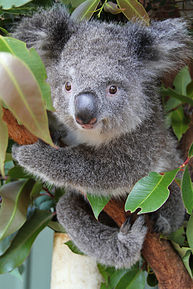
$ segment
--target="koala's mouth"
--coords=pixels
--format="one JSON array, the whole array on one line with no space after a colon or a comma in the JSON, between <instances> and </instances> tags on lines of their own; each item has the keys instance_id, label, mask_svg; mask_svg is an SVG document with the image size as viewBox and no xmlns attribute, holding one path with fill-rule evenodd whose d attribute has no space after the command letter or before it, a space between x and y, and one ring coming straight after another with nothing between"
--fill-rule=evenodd
<instances>
[{"instance_id":1,"label":"koala's mouth","mask_svg":"<svg viewBox=\"0 0 193 289\"><path fill-rule=\"evenodd\" d=\"M97 119L95 118L91 119L88 123L84 123L83 121L78 118L76 118L76 122L84 129L93 129L95 127L97 123Z\"/></svg>"}]
</instances>

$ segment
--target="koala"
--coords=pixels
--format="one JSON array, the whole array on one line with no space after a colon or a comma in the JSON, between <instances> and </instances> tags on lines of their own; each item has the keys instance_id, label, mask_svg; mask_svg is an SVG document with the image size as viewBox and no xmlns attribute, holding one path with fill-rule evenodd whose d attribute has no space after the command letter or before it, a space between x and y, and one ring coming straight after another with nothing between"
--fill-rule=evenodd
<instances>
[{"instance_id":1,"label":"koala","mask_svg":"<svg viewBox=\"0 0 193 289\"><path fill-rule=\"evenodd\" d=\"M100 263L118 268L129 268L139 260L140 254L147 231L144 216L140 216L132 225L128 219L121 228L102 223L96 220L85 197L86 192L97 196L110 196L115 199L124 198L128 195L135 183L151 171L162 172L177 168L182 162L180 154L176 148L176 141L169 131L165 128L164 116L158 91L159 80L166 72L179 68L191 55L190 42L186 21L179 19L171 19L160 22L154 22L148 27L139 22L130 21L125 24L109 23L92 20L88 22L76 23L71 19L63 6L57 5L50 9L36 13L31 18L23 19L14 32L13 36L26 42L28 47L35 47L39 53L47 68L48 80L51 86L53 103L55 110L50 116L50 125L53 139L57 144L61 142L66 145L56 148L52 147L41 141L31 145L13 146L13 158L28 172L41 179L57 187L65 188L66 192L59 201L56 208L58 219L77 247L86 254L93 257ZM167 234L176 230L183 222L185 213L180 190L176 184L172 183L170 187L171 194L166 203L158 210L152 214L155 231Z\"/></svg>"}]
</instances>

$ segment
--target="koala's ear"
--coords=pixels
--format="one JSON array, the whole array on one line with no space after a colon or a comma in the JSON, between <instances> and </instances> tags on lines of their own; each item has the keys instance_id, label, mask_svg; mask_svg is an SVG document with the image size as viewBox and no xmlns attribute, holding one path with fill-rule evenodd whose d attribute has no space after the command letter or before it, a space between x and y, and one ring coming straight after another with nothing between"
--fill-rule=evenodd
<instances>
[{"instance_id":1,"label":"koala's ear","mask_svg":"<svg viewBox=\"0 0 193 289\"><path fill-rule=\"evenodd\" d=\"M192 42L190 36L188 32L187 23L185 20L179 18L177 19L168 19L164 21L160 21L154 22L148 27L143 26L134 24L135 28L132 29L136 31L133 36L134 38L133 52L134 52L138 60L147 66L151 70L159 75L170 70L176 69L184 65L186 61L192 56Z\"/></svg>"},{"instance_id":2,"label":"koala's ear","mask_svg":"<svg viewBox=\"0 0 193 289\"><path fill-rule=\"evenodd\" d=\"M27 43L28 48L32 47L36 48L41 57L45 64L49 65L52 60L57 60L64 46L71 36L77 29L75 23L70 19L69 15L63 5L55 5L49 10L43 10L39 12L34 14L31 18L24 18L12 34L12 36L21 40Z\"/></svg>"}]
</instances>

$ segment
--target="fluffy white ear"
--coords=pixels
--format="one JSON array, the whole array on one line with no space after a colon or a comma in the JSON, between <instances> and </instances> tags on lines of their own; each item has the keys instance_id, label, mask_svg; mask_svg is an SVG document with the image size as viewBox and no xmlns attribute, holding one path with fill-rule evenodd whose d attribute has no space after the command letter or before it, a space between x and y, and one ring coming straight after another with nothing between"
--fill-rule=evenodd
<instances>
[{"instance_id":1,"label":"fluffy white ear","mask_svg":"<svg viewBox=\"0 0 193 289\"><path fill-rule=\"evenodd\" d=\"M154 22L148 27L143 25L139 23L128 24L128 34L129 46L130 54L134 54L135 58L139 65L143 67L151 73L160 76L165 72L171 69L172 70L176 69L184 65L186 60L190 58L193 55L192 44L193 43L190 36L188 32L187 23L184 19L176 18L178 19L168 19L164 21L160 21Z\"/></svg>"},{"instance_id":2,"label":"fluffy white ear","mask_svg":"<svg viewBox=\"0 0 193 289\"><path fill-rule=\"evenodd\" d=\"M27 48L35 47L42 58L45 64L49 64L52 59L56 60L59 56L65 44L69 39L73 33L77 30L75 23L71 20L66 10L63 5L55 5L49 10L43 10L39 12L34 14L31 18L24 18L12 34L12 36L21 40L27 43Z\"/></svg>"}]
</instances>

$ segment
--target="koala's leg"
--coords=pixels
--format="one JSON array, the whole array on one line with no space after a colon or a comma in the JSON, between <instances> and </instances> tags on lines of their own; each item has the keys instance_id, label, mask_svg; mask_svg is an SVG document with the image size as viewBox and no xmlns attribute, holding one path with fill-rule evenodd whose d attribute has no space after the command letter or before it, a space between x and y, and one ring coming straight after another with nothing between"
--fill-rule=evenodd
<instances>
[{"instance_id":1,"label":"koala's leg","mask_svg":"<svg viewBox=\"0 0 193 289\"><path fill-rule=\"evenodd\" d=\"M177 184L174 181L169 187L170 191L170 195L169 198L165 204L157 211L151 215L154 222L154 230L157 232L168 234L177 230L182 224L184 220L185 214L185 209L183 203L180 189Z\"/></svg>"},{"instance_id":2,"label":"koala's leg","mask_svg":"<svg viewBox=\"0 0 193 289\"><path fill-rule=\"evenodd\" d=\"M107 226L97 221L89 210L91 210L89 206L82 196L72 192L68 192L60 199L57 205L57 216L59 221L63 226L77 247L84 253L94 257L101 263L107 265L114 266L117 268L126 267L130 267L138 261L140 256L140 252L142 247L147 230L146 226L144 224L144 219L141 215L132 226L130 224L128 220L120 229Z\"/></svg>"}]
</instances>

